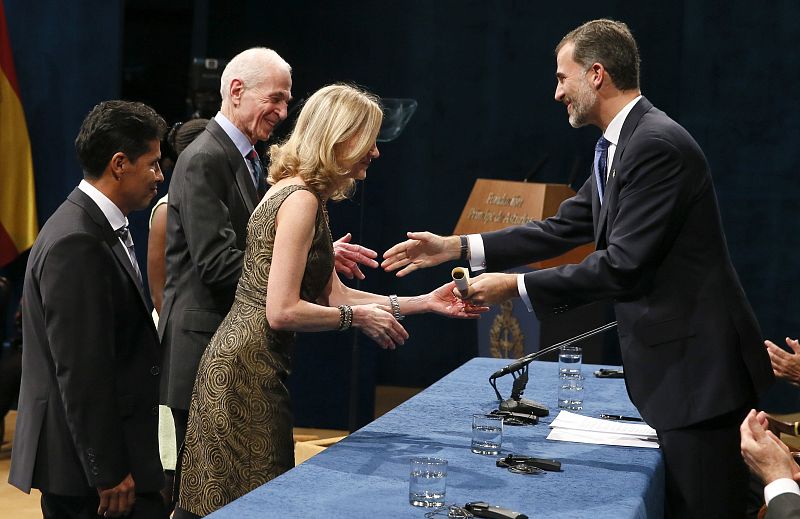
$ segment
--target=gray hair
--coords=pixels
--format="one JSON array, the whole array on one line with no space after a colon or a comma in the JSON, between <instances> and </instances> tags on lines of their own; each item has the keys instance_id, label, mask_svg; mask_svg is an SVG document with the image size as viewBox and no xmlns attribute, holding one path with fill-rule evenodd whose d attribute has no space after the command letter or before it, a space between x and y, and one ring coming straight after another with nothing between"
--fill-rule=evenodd
<instances>
[{"instance_id":1,"label":"gray hair","mask_svg":"<svg viewBox=\"0 0 800 519\"><path fill-rule=\"evenodd\" d=\"M222 73L220 91L223 103L229 98L231 81L238 78L246 88L256 87L277 70L283 69L291 74L291 67L278 53L271 49L263 47L254 47L241 52L231 59Z\"/></svg>"}]
</instances>

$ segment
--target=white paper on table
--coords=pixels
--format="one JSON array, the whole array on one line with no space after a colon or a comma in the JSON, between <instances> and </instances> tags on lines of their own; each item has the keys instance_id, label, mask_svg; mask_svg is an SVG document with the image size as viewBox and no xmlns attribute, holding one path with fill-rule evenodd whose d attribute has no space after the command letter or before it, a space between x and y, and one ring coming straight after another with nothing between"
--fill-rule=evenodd
<instances>
[{"instance_id":1,"label":"white paper on table","mask_svg":"<svg viewBox=\"0 0 800 519\"><path fill-rule=\"evenodd\" d=\"M642 437L623 434L624 435L614 435L610 433L604 433L589 431L581 431L573 429L553 428L547 437L548 440L565 441L581 443L634 447L653 448L659 448L659 444L657 440L653 439L646 439Z\"/></svg>"},{"instance_id":2,"label":"white paper on table","mask_svg":"<svg viewBox=\"0 0 800 519\"><path fill-rule=\"evenodd\" d=\"M619 421L598 419L584 416L566 411L560 411L559 415L554 419L550 426L552 430L547 439L585 443L631 446L654 448L659 446L655 430L646 424L632 423Z\"/></svg>"}]
</instances>

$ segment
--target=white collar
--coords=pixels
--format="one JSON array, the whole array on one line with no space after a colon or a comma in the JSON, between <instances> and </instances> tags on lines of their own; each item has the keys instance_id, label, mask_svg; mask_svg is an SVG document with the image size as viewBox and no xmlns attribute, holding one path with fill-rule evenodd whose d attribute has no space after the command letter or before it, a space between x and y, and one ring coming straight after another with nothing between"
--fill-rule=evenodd
<instances>
[{"instance_id":1,"label":"white collar","mask_svg":"<svg viewBox=\"0 0 800 519\"><path fill-rule=\"evenodd\" d=\"M618 144L622 127L628 115L634 106L643 97L641 94L624 106L614 117L602 135L615 146Z\"/></svg>"},{"instance_id":2,"label":"white collar","mask_svg":"<svg viewBox=\"0 0 800 519\"><path fill-rule=\"evenodd\" d=\"M128 225L128 220L119 208L104 194L84 179L79 183L78 188L88 196L95 202L102 212L114 231Z\"/></svg>"}]
</instances>

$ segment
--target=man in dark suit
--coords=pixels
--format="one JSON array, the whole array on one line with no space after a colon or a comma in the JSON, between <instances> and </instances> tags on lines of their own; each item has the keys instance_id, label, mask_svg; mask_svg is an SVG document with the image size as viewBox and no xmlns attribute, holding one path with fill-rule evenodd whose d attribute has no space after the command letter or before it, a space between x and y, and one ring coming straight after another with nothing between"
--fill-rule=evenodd
<instances>
[{"instance_id":1,"label":"man in dark suit","mask_svg":"<svg viewBox=\"0 0 800 519\"><path fill-rule=\"evenodd\" d=\"M786 445L776 436L769 431L766 414L752 409L740 426L741 438L741 453L749 468L765 485L764 496L768 509L766 519L779 519L800 518L800 488L796 482L800 477L800 469Z\"/></svg>"},{"instance_id":2,"label":"man in dark suit","mask_svg":"<svg viewBox=\"0 0 800 519\"><path fill-rule=\"evenodd\" d=\"M291 98L291 68L275 51L264 48L251 48L235 56L224 69L221 79L222 108L199 136L179 155L170 184L167 218L166 283L159 328L164 354L161 401L171 408L175 424L177 446L182 445L188 419L188 408L200 358L222 320L231 308L243 261L248 220L266 189L264 169L253 146L259 141L266 141L277 124L287 117L287 105ZM377 267L375 252L351 243L349 234L335 243L336 269L349 277L364 278L357 263Z\"/></svg>"},{"instance_id":3,"label":"man in dark suit","mask_svg":"<svg viewBox=\"0 0 800 519\"><path fill-rule=\"evenodd\" d=\"M44 518L90 518L125 515L142 518L166 517L160 495L163 478L157 442L159 347L127 226L127 214L147 207L163 179L159 164L161 138L166 128L163 119L145 104L111 100L98 105L86 116L75 143L85 177L45 224L31 251L27 264L22 301L24 339L22 382L9 482L27 493L32 487L41 489Z\"/></svg>"},{"instance_id":4,"label":"man in dark suit","mask_svg":"<svg viewBox=\"0 0 800 519\"><path fill-rule=\"evenodd\" d=\"M389 249L383 265L388 271L403 268L398 275L460 257L469 258L472 267L498 271L557 256L577 246L593 241L597 249L579 264L540 270L522 275L491 273L475 277L467 296L475 304L493 304L519 296L541 320L594 300L613 299L628 391L644 419L657 430L665 458L667 515L671 517L742 517L744 512L748 473L739 453L738 424L773 378L758 325L731 262L707 162L697 143L683 128L641 96L639 85L639 56L635 40L624 23L596 19L568 33L557 46L556 100L566 105L571 126L595 125L604 132L596 148L592 174L576 195L562 204L554 218L480 235L442 237L428 233L409 233L410 239Z\"/></svg>"}]
</instances>

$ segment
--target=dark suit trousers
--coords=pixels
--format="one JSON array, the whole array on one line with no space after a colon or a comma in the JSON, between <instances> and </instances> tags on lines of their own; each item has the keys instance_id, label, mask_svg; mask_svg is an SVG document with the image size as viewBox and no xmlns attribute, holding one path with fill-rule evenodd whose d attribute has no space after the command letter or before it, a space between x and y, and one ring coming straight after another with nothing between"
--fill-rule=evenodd
<instances>
[{"instance_id":1,"label":"dark suit trousers","mask_svg":"<svg viewBox=\"0 0 800 519\"><path fill-rule=\"evenodd\" d=\"M739 426L751 407L746 407L688 427L658 432L665 463L666 475L665 515L668 519L711 518L730 519L744 518L749 490L749 472L741 456Z\"/></svg>"},{"instance_id":2,"label":"dark suit trousers","mask_svg":"<svg viewBox=\"0 0 800 519\"><path fill-rule=\"evenodd\" d=\"M42 493L41 504L43 519L105 519L97 515L97 511L99 504L99 496L63 496L50 493ZM150 493L136 494L136 501L130 514L125 519L167 519L168 517L161 495L155 491Z\"/></svg>"}]
</instances>

